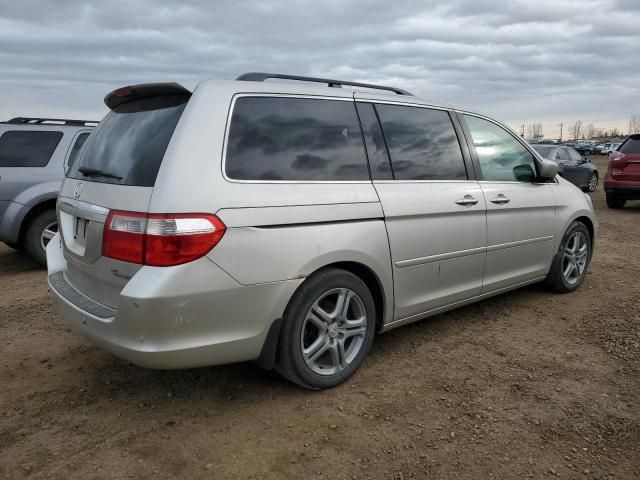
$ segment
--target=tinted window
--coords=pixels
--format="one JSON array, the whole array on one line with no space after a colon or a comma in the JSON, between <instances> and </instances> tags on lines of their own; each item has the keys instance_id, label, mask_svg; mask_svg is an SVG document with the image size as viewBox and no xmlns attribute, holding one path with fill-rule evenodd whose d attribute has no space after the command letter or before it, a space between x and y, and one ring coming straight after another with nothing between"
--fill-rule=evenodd
<instances>
[{"instance_id":1,"label":"tinted window","mask_svg":"<svg viewBox=\"0 0 640 480\"><path fill-rule=\"evenodd\" d=\"M226 172L230 178L246 180L287 180L310 181L368 180L369 176L362 135L353 102L315 99L254 97L243 97L236 100L231 120L227 147Z\"/></svg>"},{"instance_id":2,"label":"tinted window","mask_svg":"<svg viewBox=\"0 0 640 480\"><path fill-rule=\"evenodd\" d=\"M80 150L84 144L86 140L89 135L89 131L85 133L81 133L77 138L71 150L67 164L67 169L72 166L77 157Z\"/></svg>"},{"instance_id":3,"label":"tinted window","mask_svg":"<svg viewBox=\"0 0 640 480\"><path fill-rule=\"evenodd\" d=\"M463 157L454 128L448 113L444 111L424 108L386 105L376 105L389 151L394 175L396 180L462 180L467 178Z\"/></svg>"},{"instance_id":4,"label":"tinted window","mask_svg":"<svg viewBox=\"0 0 640 480\"><path fill-rule=\"evenodd\" d=\"M571 159L568 148L562 148L558 150L558 152L557 159L563 161L570 161Z\"/></svg>"},{"instance_id":5,"label":"tinted window","mask_svg":"<svg viewBox=\"0 0 640 480\"><path fill-rule=\"evenodd\" d=\"M569 153L572 162L578 163L582 162L582 157L578 152L573 149L567 149Z\"/></svg>"},{"instance_id":6,"label":"tinted window","mask_svg":"<svg viewBox=\"0 0 640 480\"><path fill-rule=\"evenodd\" d=\"M393 179L390 163L383 135L373 104L369 103L358 103L357 108L364 135L371 173L372 178L378 180Z\"/></svg>"},{"instance_id":7,"label":"tinted window","mask_svg":"<svg viewBox=\"0 0 640 480\"><path fill-rule=\"evenodd\" d=\"M471 133L479 161L483 179L490 181L531 181L536 171L534 157L528 150L505 129L489 121L474 116L464 115L465 119Z\"/></svg>"},{"instance_id":8,"label":"tinted window","mask_svg":"<svg viewBox=\"0 0 640 480\"><path fill-rule=\"evenodd\" d=\"M640 135L638 136L629 137L617 150L623 153L640 153Z\"/></svg>"},{"instance_id":9,"label":"tinted window","mask_svg":"<svg viewBox=\"0 0 640 480\"><path fill-rule=\"evenodd\" d=\"M57 131L8 131L0 136L0 167L42 167L47 165L52 155L64 133Z\"/></svg>"},{"instance_id":10,"label":"tinted window","mask_svg":"<svg viewBox=\"0 0 640 480\"><path fill-rule=\"evenodd\" d=\"M532 146L538 153L544 157L552 159L555 159L555 155L556 147L552 146L542 145L532 145Z\"/></svg>"},{"instance_id":11,"label":"tinted window","mask_svg":"<svg viewBox=\"0 0 640 480\"><path fill-rule=\"evenodd\" d=\"M99 182L141 186L153 186L168 144L188 100L188 96L180 95L168 95L166 96L149 97L131 101L118 106L106 116L88 139L69 171L68 176L75 178L81 178Z\"/></svg>"}]
</instances>

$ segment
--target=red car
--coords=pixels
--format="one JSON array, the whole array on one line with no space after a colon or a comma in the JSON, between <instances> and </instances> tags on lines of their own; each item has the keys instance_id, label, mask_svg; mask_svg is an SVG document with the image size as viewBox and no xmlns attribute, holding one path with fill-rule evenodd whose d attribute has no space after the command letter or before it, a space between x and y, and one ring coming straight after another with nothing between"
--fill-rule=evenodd
<instances>
[{"instance_id":1,"label":"red car","mask_svg":"<svg viewBox=\"0 0 640 480\"><path fill-rule=\"evenodd\" d=\"M610 153L610 162L604 180L604 187L606 195L606 202L609 207L615 209L623 208L627 200L636 200L640 199L640 134L633 134L628 137L620 146L617 150Z\"/></svg>"}]
</instances>

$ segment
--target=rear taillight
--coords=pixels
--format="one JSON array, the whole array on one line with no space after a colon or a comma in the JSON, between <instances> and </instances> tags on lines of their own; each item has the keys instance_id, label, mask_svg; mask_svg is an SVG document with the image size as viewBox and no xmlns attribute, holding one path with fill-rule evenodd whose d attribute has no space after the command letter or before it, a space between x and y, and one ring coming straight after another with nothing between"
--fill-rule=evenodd
<instances>
[{"instance_id":1,"label":"rear taillight","mask_svg":"<svg viewBox=\"0 0 640 480\"><path fill-rule=\"evenodd\" d=\"M213 214L149 214L134 212L111 210L106 220L103 235L102 255L107 257L134 263L156 266L169 266L183 264L201 257L211 250L221 239L226 229L222 221Z\"/></svg>"}]
</instances>

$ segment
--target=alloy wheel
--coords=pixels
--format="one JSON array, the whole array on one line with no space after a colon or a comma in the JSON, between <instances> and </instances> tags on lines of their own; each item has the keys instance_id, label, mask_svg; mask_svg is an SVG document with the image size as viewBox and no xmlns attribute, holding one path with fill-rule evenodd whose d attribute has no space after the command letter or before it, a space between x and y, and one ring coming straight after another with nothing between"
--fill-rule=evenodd
<instances>
[{"instance_id":1,"label":"alloy wheel","mask_svg":"<svg viewBox=\"0 0 640 480\"><path fill-rule=\"evenodd\" d=\"M46 225L41 234L40 243L43 250L45 250L48 243L55 235L58 231L58 226L57 222L53 222L47 225Z\"/></svg>"},{"instance_id":2,"label":"alloy wheel","mask_svg":"<svg viewBox=\"0 0 640 480\"><path fill-rule=\"evenodd\" d=\"M578 231L572 234L565 246L563 254L562 266L563 278L569 285L573 285L577 283L584 273L587 263L589 253L588 246L588 242L586 236L583 232Z\"/></svg>"},{"instance_id":3,"label":"alloy wheel","mask_svg":"<svg viewBox=\"0 0 640 480\"><path fill-rule=\"evenodd\" d=\"M367 313L362 300L354 290L346 288L335 288L321 295L312 305L308 311L303 322L300 341L303 359L308 367L315 373L319 375L334 375L347 367L357 356L364 344L367 327Z\"/></svg>"}]
</instances>

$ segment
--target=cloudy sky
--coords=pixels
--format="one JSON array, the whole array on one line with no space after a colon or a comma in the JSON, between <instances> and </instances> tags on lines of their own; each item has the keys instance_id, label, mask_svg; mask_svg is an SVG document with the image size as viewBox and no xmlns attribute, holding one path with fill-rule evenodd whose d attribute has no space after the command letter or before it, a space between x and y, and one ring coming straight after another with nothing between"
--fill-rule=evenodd
<instances>
[{"instance_id":1,"label":"cloudy sky","mask_svg":"<svg viewBox=\"0 0 640 480\"><path fill-rule=\"evenodd\" d=\"M0 118L22 115L100 118L107 112L101 100L106 92L125 84L176 80L191 88L204 79L231 79L246 71L270 71L393 84L420 95L489 114L516 127L523 123L542 122L547 137L558 137L558 122L592 122L598 127L625 126L630 115L640 113L640 0L447 0L340 0L286 1L282 0L192 1L112 0L104 1L0 0Z\"/></svg>"}]
</instances>

